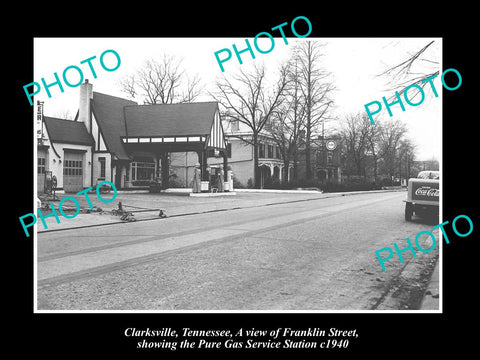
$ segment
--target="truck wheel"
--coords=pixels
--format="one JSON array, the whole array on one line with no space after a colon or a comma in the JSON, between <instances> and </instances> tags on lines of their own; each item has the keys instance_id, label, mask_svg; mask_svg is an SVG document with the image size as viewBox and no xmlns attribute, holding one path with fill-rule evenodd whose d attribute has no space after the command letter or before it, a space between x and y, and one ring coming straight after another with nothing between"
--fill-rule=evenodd
<instances>
[{"instance_id":1,"label":"truck wheel","mask_svg":"<svg viewBox=\"0 0 480 360\"><path fill-rule=\"evenodd\" d=\"M413 204L409 203L406 203L405 208L405 219L406 221L410 221L412 220L413 212Z\"/></svg>"}]
</instances>

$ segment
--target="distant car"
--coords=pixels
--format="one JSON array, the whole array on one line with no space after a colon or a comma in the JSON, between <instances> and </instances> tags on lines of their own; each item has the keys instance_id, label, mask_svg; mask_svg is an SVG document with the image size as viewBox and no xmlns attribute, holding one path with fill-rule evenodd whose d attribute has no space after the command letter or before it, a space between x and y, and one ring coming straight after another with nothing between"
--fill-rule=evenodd
<instances>
[{"instance_id":1,"label":"distant car","mask_svg":"<svg viewBox=\"0 0 480 360\"><path fill-rule=\"evenodd\" d=\"M416 178L412 178L408 180L408 185L407 198L405 208L405 221L411 221L414 214L421 217L434 216L438 216L439 208L439 197L440 193L439 186L439 171L421 171Z\"/></svg>"}]
</instances>

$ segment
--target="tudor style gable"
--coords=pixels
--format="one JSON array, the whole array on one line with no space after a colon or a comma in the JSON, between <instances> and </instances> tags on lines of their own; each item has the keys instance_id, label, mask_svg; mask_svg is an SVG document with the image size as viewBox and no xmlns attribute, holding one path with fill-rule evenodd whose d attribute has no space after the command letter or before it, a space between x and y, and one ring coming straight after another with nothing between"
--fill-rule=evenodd
<instances>
[{"instance_id":1,"label":"tudor style gable","mask_svg":"<svg viewBox=\"0 0 480 360\"><path fill-rule=\"evenodd\" d=\"M216 112L215 110L214 118L208 138L207 143L207 147L217 149L226 149L227 145L225 140L225 136L222 124L219 113L218 106Z\"/></svg>"}]
</instances>

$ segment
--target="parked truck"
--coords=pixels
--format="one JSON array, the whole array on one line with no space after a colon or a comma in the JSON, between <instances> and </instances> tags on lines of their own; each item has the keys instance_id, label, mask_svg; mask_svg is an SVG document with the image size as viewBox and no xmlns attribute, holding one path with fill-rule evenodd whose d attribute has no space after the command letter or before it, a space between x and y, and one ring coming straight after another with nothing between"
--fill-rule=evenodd
<instances>
[{"instance_id":1,"label":"parked truck","mask_svg":"<svg viewBox=\"0 0 480 360\"><path fill-rule=\"evenodd\" d=\"M409 178L407 187L408 187L405 209L405 221L411 221L414 214L421 217L436 216L438 217L439 209L439 197L440 193L439 184L439 171L421 171L416 178Z\"/></svg>"}]
</instances>

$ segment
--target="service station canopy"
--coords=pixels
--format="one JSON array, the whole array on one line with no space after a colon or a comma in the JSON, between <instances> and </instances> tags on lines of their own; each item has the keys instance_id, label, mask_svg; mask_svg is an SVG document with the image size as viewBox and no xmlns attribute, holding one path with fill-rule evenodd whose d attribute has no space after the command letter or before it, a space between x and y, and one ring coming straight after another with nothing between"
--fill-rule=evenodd
<instances>
[{"instance_id":1,"label":"service station canopy","mask_svg":"<svg viewBox=\"0 0 480 360\"><path fill-rule=\"evenodd\" d=\"M125 106L124 111L126 131L126 136L121 136L122 143L127 151L147 151L158 154L160 158L171 152L180 152L193 151L198 153L203 175L207 165L207 152L212 149L219 150L222 154L226 163L226 148L227 144L220 118L217 102L204 102L197 103ZM161 168L165 168L163 162Z\"/></svg>"},{"instance_id":2,"label":"service station canopy","mask_svg":"<svg viewBox=\"0 0 480 360\"><path fill-rule=\"evenodd\" d=\"M156 149L162 151L202 151L208 148L222 150L226 150L226 141L218 110L218 104L214 102L205 102L201 103L188 103L184 104L125 106L125 114L126 136L121 137L123 145L142 144L155 145L144 147L152 150Z\"/></svg>"}]
</instances>

